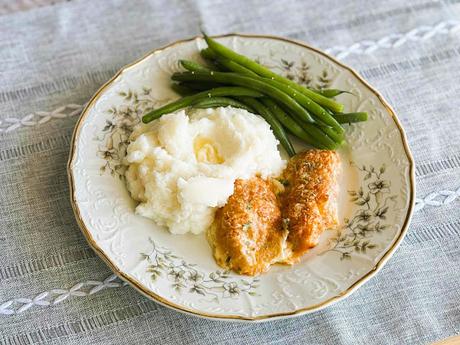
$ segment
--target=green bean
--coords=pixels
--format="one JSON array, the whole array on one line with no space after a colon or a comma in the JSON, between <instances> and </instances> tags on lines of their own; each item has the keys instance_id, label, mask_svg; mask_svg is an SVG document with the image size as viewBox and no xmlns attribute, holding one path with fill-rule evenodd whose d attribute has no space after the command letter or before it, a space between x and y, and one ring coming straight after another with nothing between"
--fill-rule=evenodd
<instances>
[{"instance_id":1,"label":"green bean","mask_svg":"<svg viewBox=\"0 0 460 345\"><path fill-rule=\"evenodd\" d=\"M268 108L254 98L246 97L238 97L241 101L252 108L267 121L271 128L275 136L279 141L286 151L290 157L294 156L296 154L295 150L285 132L282 126L275 116L271 112Z\"/></svg>"},{"instance_id":2,"label":"green bean","mask_svg":"<svg viewBox=\"0 0 460 345\"><path fill-rule=\"evenodd\" d=\"M326 124L332 127L339 133L343 133L345 131L338 122L324 109L318 104L314 102L309 98L303 94L295 90L289 86L275 80L263 78L268 84L278 88L290 96L319 119Z\"/></svg>"},{"instance_id":3,"label":"green bean","mask_svg":"<svg viewBox=\"0 0 460 345\"><path fill-rule=\"evenodd\" d=\"M322 123L319 123L318 126L323 132L333 140L340 145L344 142L344 137L342 133L338 133L332 128Z\"/></svg>"},{"instance_id":4,"label":"green bean","mask_svg":"<svg viewBox=\"0 0 460 345\"><path fill-rule=\"evenodd\" d=\"M332 98L344 93L351 94L353 93L347 91L336 89L322 89L320 90L312 90L328 98Z\"/></svg>"},{"instance_id":5,"label":"green bean","mask_svg":"<svg viewBox=\"0 0 460 345\"><path fill-rule=\"evenodd\" d=\"M183 60L179 60L179 62L183 68L184 68L189 71L200 72L209 72L212 70L211 69L207 67L202 65L197 62L189 60L185 60L181 59Z\"/></svg>"},{"instance_id":6,"label":"green bean","mask_svg":"<svg viewBox=\"0 0 460 345\"><path fill-rule=\"evenodd\" d=\"M231 98L227 97L211 97L213 98L208 98L202 99L192 104L192 107L201 109L208 108L223 107L230 106L247 110L248 112L255 113L255 111L254 110L243 103Z\"/></svg>"},{"instance_id":7,"label":"green bean","mask_svg":"<svg viewBox=\"0 0 460 345\"><path fill-rule=\"evenodd\" d=\"M329 136L336 139L334 140L340 142L343 140L337 138L345 131L338 122L324 109L319 105L312 101L311 99L288 86L272 79L264 78L264 81L278 88L289 95L300 104L311 112L322 121L333 128L337 133L337 135L330 131ZM258 75L246 68L233 61L224 58L220 58L211 50L208 47L204 55L208 57L213 57L225 67L231 71L252 77L258 77ZM340 90L330 89L326 91L337 91L340 93L345 92Z\"/></svg>"},{"instance_id":8,"label":"green bean","mask_svg":"<svg viewBox=\"0 0 460 345\"><path fill-rule=\"evenodd\" d=\"M205 48L200 51L200 56L210 64L215 67L215 70L225 72L230 70L217 62L218 55L215 53L209 48Z\"/></svg>"},{"instance_id":9,"label":"green bean","mask_svg":"<svg viewBox=\"0 0 460 345\"><path fill-rule=\"evenodd\" d=\"M293 89L293 88L278 81L263 77L264 81L278 88L289 95L301 105L328 125L332 127L340 134L344 132L344 130L336 120L324 109L319 105L303 94ZM257 78L257 74L235 62L218 56L211 50L208 48L202 51L207 58L213 58L220 62L228 69L234 72ZM335 91L344 92L340 90L328 89Z\"/></svg>"},{"instance_id":10,"label":"green bean","mask_svg":"<svg viewBox=\"0 0 460 345\"><path fill-rule=\"evenodd\" d=\"M308 112L297 102L287 94L275 87L269 84L262 78L258 78L258 79L233 73L215 72L203 73L205 72L185 72L183 73L174 73L171 78L177 81L208 81L242 86L259 91L264 94L283 104L304 121L309 122L314 122L314 121Z\"/></svg>"},{"instance_id":11,"label":"green bean","mask_svg":"<svg viewBox=\"0 0 460 345\"><path fill-rule=\"evenodd\" d=\"M319 128L314 125L310 123L302 122L298 122L299 125L304 129L306 133L312 137L315 142L318 142L322 144L326 149L335 150L340 145L334 141L325 133Z\"/></svg>"},{"instance_id":12,"label":"green bean","mask_svg":"<svg viewBox=\"0 0 460 345\"><path fill-rule=\"evenodd\" d=\"M310 138L312 145L318 148L323 149L334 149L341 145L344 140L343 133L339 134L334 129L330 127L325 124L321 120L317 120L315 124L309 127L305 122L294 116L293 120L305 131ZM315 140L311 139L314 138Z\"/></svg>"},{"instance_id":13,"label":"green bean","mask_svg":"<svg viewBox=\"0 0 460 345\"><path fill-rule=\"evenodd\" d=\"M260 97L264 95L254 90L243 87L220 87L198 93L194 95L184 97L180 99L157 109L151 111L146 114L141 118L144 123L148 123L164 115L189 106L194 102L201 99L213 97L218 96L239 96Z\"/></svg>"},{"instance_id":14,"label":"green bean","mask_svg":"<svg viewBox=\"0 0 460 345\"><path fill-rule=\"evenodd\" d=\"M318 127L324 124L320 122L313 124L302 121L296 116L289 111L281 105L279 105L282 110L299 126L300 126L307 135L312 146L322 149L332 149L330 150L336 149L339 145L325 133ZM266 98L261 98L262 101Z\"/></svg>"},{"instance_id":15,"label":"green bean","mask_svg":"<svg viewBox=\"0 0 460 345\"><path fill-rule=\"evenodd\" d=\"M368 117L368 116L367 112L357 112L353 113L335 114L332 116L340 123L351 123L358 122L367 121Z\"/></svg>"},{"instance_id":16,"label":"green bean","mask_svg":"<svg viewBox=\"0 0 460 345\"><path fill-rule=\"evenodd\" d=\"M171 85L171 89L182 96L190 95L196 93L196 91L181 83L172 83Z\"/></svg>"},{"instance_id":17,"label":"green bean","mask_svg":"<svg viewBox=\"0 0 460 345\"><path fill-rule=\"evenodd\" d=\"M329 149L333 150L339 146L337 142L336 142L331 138L321 129L316 126L325 125L321 122L316 124L307 123L304 121L300 121L298 117L292 115L287 112L287 116L297 124L306 134L311 145L317 148L324 149ZM287 111L281 107L281 110ZM264 100L265 98L260 99Z\"/></svg>"},{"instance_id":18,"label":"green bean","mask_svg":"<svg viewBox=\"0 0 460 345\"><path fill-rule=\"evenodd\" d=\"M200 54L204 59L209 60L214 60L216 59L218 55L212 50L209 48L205 48L200 51Z\"/></svg>"},{"instance_id":19,"label":"green bean","mask_svg":"<svg viewBox=\"0 0 460 345\"><path fill-rule=\"evenodd\" d=\"M214 62L219 66L224 67L224 70L230 71L244 75L258 77L256 73L245 67L235 62L217 55L211 50L208 48L201 51L203 57L208 60L212 60Z\"/></svg>"},{"instance_id":20,"label":"green bean","mask_svg":"<svg viewBox=\"0 0 460 345\"><path fill-rule=\"evenodd\" d=\"M261 98L261 102L274 114L281 124L285 127L294 135L306 143L315 146L322 146L316 143L312 139L293 119L280 107L272 100L268 98Z\"/></svg>"},{"instance_id":21,"label":"green bean","mask_svg":"<svg viewBox=\"0 0 460 345\"><path fill-rule=\"evenodd\" d=\"M314 101L323 106L340 113L343 109L343 105L333 100L306 88L292 81L273 72L267 68L248 58L237 53L212 39L206 35L203 35L208 45L216 54L235 62L251 70L260 76L269 78L283 83L290 86L299 92L309 97Z\"/></svg>"},{"instance_id":22,"label":"green bean","mask_svg":"<svg viewBox=\"0 0 460 345\"><path fill-rule=\"evenodd\" d=\"M230 71L244 75L255 77L258 77L258 75L249 69L235 62L228 59L222 58L217 58L219 59L215 60L217 62L218 66L222 66L226 69Z\"/></svg>"},{"instance_id":23,"label":"green bean","mask_svg":"<svg viewBox=\"0 0 460 345\"><path fill-rule=\"evenodd\" d=\"M223 86L222 84L210 82L180 82L179 85L183 86L195 91L195 93L198 91L202 91Z\"/></svg>"}]
</instances>

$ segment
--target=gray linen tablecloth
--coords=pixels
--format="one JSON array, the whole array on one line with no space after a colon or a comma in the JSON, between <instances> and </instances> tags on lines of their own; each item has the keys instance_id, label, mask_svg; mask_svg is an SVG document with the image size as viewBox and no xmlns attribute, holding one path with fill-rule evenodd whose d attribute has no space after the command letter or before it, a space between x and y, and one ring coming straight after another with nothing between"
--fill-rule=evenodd
<instances>
[{"instance_id":1,"label":"gray linen tablecloth","mask_svg":"<svg viewBox=\"0 0 460 345\"><path fill-rule=\"evenodd\" d=\"M0 19L0 344L264 344L422 344L459 333L460 329L460 60L460 3L456 1L397 0L383 1L296 0L288 1L87 1L36 1L40 6L29 8L3 3ZM69 203L66 164L72 131L82 105L118 69L152 49L178 39L198 34L201 25L211 34L234 32L274 34L299 39L329 51L356 69L390 101L403 122L416 163L417 206L408 234L397 252L379 274L350 297L320 312L291 319L258 324L224 323L184 315L151 302L117 279L88 246L77 226Z\"/></svg>"}]
</instances>

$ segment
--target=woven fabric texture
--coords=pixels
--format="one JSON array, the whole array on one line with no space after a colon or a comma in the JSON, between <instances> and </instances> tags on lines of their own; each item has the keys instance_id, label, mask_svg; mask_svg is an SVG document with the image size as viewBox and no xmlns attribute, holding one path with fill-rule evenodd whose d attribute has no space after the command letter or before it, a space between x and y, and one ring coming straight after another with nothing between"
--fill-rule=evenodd
<instances>
[{"instance_id":1,"label":"woven fabric texture","mask_svg":"<svg viewBox=\"0 0 460 345\"><path fill-rule=\"evenodd\" d=\"M38 1L22 1L16 6L4 1L0 19L0 344L369 344L423 344L457 334L460 330L460 120L458 113L460 106L460 3L456 1L397 0L379 1L354 0L218 1L166 0L114 1ZM234 32L272 34L298 39L328 51L356 69L390 101L403 123L416 163L417 205L408 234L399 249L379 274L348 298L319 312L295 318L258 324L226 323L184 315L148 300L118 279L88 246L75 221L69 201L66 167L72 131L82 106L101 85L123 66L152 49L182 38L198 35L201 27L211 34Z\"/></svg>"}]
</instances>

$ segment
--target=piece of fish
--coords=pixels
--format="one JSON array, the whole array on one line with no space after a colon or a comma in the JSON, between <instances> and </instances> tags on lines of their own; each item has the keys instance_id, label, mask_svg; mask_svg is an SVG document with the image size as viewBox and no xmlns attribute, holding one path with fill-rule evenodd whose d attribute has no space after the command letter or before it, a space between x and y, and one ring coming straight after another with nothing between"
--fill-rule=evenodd
<instances>
[{"instance_id":1,"label":"piece of fish","mask_svg":"<svg viewBox=\"0 0 460 345\"><path fill-rule=\"evenodd\" d=\"M298 154L292 158L279 180L266 180L259 177L236 181L233 195L228 199L227 204L216 212L214 223L206 233L216 261L221 267L232 270L240 274L255 275L265 272L274 262L292 264L300 260L301 256L311 248L317 245L319 237L325 229L334 227L338 224L337 211L337 180L340 170L340 162L338 154L333 151L312 149Z\"/></svg>"},{"instance_id":2,"label":"piece of fish","mask_svg":"<svg viewBox=\"0 0 460 345\"><path fill-rule=\"evenodd\" d=\"M299 260L301 256L311 248L317 245L319 237L325 229L334 227L338 225L337 206L338 184L337 178L340 172L340 160L338 155L335 151L311 149L298 154L291 159L283 174L282 178L285 185L285 190L280 199L283 219L287 226L289 233L287 240L291 253L285 261L287 263L293 263Z\"/></svg>"},{"instance_id":3,"label":"piece of fish","mask_svg":"<svg viewBox=\"0 0 460 345\"><path fill-rule=\"evenodd\" d=\"M270 265L281 259L287 235L287 231L283 230L281 212L276 194L277 186L270 181L257 177L246 180L236 179L233 195L229 197L227 204L216 212L214 223L207 232L208 240L212 248L215 259L220 266L234 271L241 274L252 275L260 274L268 269Z\"/></svg>"}]
</instances>

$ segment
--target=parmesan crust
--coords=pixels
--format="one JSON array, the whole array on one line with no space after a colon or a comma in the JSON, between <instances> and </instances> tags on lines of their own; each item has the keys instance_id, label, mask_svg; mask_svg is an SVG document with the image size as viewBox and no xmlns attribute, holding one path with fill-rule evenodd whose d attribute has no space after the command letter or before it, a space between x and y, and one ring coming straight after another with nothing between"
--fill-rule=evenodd
<instances>
[{"instance_id":1,"label":"parmesan crust","mask_svg":"<svg viewBox=\"0 0 460 345\"><path fill-rule=\"evenodd\" d=\"M340 169L339 155L332 151L312 149L301 153L292 158L279 180L283 182L282 186L278 180L268 180L257 177L247 180L236 180L233 194L228 200L227 204L216 212L215 220L208 232L208 240L212 247L215 259L220 266L241 274L256 275L265 272L274 262L292 264L298 262L303 254L318 244L319 237L325 229L337 226L337 180Z\"/></svg>"}]
</instances>

